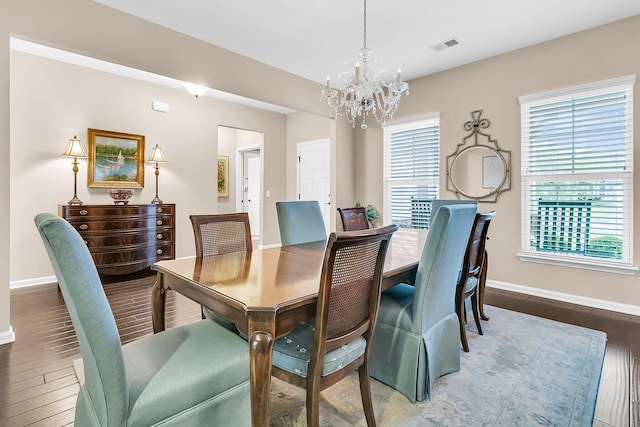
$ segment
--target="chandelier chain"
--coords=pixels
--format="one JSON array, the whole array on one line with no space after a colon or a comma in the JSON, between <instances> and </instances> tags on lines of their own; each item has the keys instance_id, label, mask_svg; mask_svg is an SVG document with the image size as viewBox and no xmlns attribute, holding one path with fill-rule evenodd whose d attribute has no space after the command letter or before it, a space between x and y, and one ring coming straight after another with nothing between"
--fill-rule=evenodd
<instances>
[{"instance_id":1,"label":"chandelier chain","mask_svg":"<svg viewBox=\"0 0 640 427\"><path fill-rule=\"evenodd\" d=\"M367 41L367 36L366 38L367 32L367 2L368 1L364 0L364 13L363 38L363 45L364 49L366 49Z\"/></svg>"}]
</instances>

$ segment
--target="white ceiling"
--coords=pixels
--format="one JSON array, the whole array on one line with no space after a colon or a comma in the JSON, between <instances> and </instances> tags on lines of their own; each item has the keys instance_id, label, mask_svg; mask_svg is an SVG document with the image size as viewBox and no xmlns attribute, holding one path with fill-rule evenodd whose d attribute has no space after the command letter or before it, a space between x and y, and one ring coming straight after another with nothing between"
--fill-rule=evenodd
<instances>
[{"instance_id":1,"label":"white ceiling","mask_svg":"<svg viewBox=\"0 0 640 427\"><path fill-rule=\"evenodd\" d=\"M525 2L516 0L450 0L446 1L424 0L369 0L367 4L367 46L374 50L381 68L393 71L401 67L404 80L409 80L611 22L640 13L640 0L543 0ZM356 51L363 46L363 1L349 0L271 0L267 1L231 0L93 0L103 4L320 83L325 83L327 76L334 77L345 68L344 64L354 61ZM437 52L429 47L454 38L459 41L460 45Z\"/></svg>"}]
</instances>

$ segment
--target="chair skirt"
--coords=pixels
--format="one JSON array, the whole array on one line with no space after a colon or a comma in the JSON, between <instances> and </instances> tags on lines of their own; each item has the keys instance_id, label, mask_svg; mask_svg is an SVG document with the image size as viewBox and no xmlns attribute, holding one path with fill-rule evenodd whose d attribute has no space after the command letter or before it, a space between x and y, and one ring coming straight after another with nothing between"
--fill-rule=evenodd
<instances>
[{"instance_id":1,"label":"chair skirt","mask_svg":"<svg viewBox=\"0 0 640 427\"><path fill-rule=\"evenodd\" d=\"M458 318L455 313L451 313L421 335L381 322L378 318L371 347L370 360L370 376L394 388L406 396L411 402L422 401L429 398L433 384L440 376L460 370L460 364L459 327Z\"/></svg>"}]
</instances>

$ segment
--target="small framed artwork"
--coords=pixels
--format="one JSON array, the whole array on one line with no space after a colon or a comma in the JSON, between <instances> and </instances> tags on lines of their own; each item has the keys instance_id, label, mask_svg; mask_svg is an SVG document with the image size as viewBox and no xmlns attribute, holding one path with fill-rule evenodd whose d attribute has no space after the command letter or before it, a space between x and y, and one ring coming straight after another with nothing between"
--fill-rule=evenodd
<instances>
[{"instance_id":1,"label":"small framed artwork","mask_svg":"<svg viewBox=\"0 0 640 427\"><path fill-rule=\"evenodd\" d=\"M88 167L88 187L113 188L144 188L144 145L145 139L144 135L137 135L89 128L87 137L89 154Z\"/></svg>"},{"instance_id":2,"label":"small framed artwork","mask_svg":"<svg viewBox=\"0 0 640 427\"><path fill-rule=\"evenodd\" d=\"M228 189L229 171L228 167L229 161L229 156L218 156L218 168L217 172L218 180L217 178L218 186L218 197L229 197L229 187Z\"/></svg>"}]
</instances>

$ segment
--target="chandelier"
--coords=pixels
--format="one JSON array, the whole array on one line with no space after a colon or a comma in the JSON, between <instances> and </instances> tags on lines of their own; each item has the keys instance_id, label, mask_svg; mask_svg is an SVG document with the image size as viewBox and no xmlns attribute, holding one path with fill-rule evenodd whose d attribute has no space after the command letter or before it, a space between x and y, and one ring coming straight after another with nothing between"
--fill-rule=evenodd
<instances>
[{"instance_id":1,"label":"chandelier","mask_svg":"<svg viewBox=\"0 0 640 427\"><path fill-rule=\"evenodd\" d=\"M355 64L351 70L340 73L337 78L337 90L332 88L329 76L327 80L327 87L321 91L321 100L326 100L337 116L345 116L354 128L357 117L362 117L361 128L367 129L366 120L370 113L378 123L384 123L386 119L390 119L398 107L402 93L409 94L409 88L407 83L402 81L400 68L395 76L391 71L376 69L376 59L371 49L367 48L366 41L366 0L364 0L364 47L357 52Z\"/></svg>"}]
</instances>

